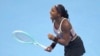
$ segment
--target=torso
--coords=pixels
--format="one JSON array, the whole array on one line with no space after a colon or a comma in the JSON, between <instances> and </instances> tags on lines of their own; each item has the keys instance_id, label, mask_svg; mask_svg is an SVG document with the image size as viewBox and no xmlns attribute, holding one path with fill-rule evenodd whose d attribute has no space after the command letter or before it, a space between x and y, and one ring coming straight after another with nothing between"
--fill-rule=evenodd
<instances>
[{"instance_id":1,"label":"torso","mask_svg":"<svg viewBox=\"0 0 100 56\"><path fill-rule=\"evenodd\" d=\"M64 20L66 20L66 18L63 18L60 23L61 24L56 24L58 23L54 22L54 31L56 35L60 38L62 38L62 27L61 27L63 23ZM75 39L76 35L76 34L73 28L71 28L70 33L70 37L72 40L70 41L73 41ZM69 21L69 20L68 19L68 21Z\"/></svg>"}]
</instances>

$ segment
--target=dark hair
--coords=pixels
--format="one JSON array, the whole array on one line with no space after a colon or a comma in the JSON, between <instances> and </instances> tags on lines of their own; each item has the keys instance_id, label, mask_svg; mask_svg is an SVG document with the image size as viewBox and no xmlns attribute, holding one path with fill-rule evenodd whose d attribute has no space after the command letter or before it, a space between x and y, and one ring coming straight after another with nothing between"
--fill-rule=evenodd
<instances>
[{"instance_id":1,"label":"dark hair","mask_svg":"<svg viewBox=\"0 0 100 56\"><path fill-rule=\"evenodd\" d=\"M56 6L55 6L58 12L59 13L60 13L62 17L64 17L68 19L69 17L67 10L65 9L63 5L59 4Z\"/></svg>"}]
</instances>

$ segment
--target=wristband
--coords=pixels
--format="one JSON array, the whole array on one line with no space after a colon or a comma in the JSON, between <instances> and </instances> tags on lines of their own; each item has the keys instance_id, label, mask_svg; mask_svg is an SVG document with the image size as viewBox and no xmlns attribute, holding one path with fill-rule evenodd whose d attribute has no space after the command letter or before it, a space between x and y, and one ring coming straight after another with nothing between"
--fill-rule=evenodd
<instances>
[{"instance_id":1,"label":"wristband","mask_svg":"<svg viewBox=\"0 0 100 56\"><path fill-rule=\"evenodd\" d=\"M53 42L50 46L52 47L52 49L55 47L57 43Z\"/></svg>"}]
</instances>

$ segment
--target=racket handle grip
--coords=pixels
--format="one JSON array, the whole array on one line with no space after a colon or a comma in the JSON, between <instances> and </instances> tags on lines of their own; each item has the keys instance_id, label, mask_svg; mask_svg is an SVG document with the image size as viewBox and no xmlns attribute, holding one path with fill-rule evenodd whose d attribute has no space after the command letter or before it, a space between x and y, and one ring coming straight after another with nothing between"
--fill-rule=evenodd
<instances>
[{"instance_id":1,"label":"racket handle grip","mask_svg":"<svg viewBox=\"0 0 100 56\"><path fill-rule=\"evenodd\" d=\"M37 42L38 43L32 43L39 46L43 48L44 49L48 48L47 47Z\"/></svg>"}]
</instances>

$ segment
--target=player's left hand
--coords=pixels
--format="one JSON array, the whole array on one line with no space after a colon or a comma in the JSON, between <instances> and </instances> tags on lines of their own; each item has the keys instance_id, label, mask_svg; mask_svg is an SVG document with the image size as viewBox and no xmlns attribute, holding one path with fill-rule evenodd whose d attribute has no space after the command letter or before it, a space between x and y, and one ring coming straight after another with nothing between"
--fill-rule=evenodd
<instances>
[{"instance_id":1,"label":"player's left hand","mask_svg":"<svg viewBox=\"0 0 100 56\"><path fill-rule=\"evenodd\" d=\"M48 38L51 40L54 40L55 36L52 34L48 34Z\"/></svg>"}]
</instances>

